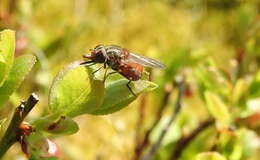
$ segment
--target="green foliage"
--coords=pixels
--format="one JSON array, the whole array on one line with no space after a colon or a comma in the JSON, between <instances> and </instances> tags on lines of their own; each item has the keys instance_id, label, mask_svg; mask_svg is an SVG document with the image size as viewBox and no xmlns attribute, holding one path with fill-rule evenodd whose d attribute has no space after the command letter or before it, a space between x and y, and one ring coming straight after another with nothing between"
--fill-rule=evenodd
<instances>
[{"instance_id":1,"label":"green foliage","mask_svg":"<svg viewBox=\"0 0 260 160\"><path fill-rule=\"evenodd\" d=\"M133 95L127 87L126 85L128 82L128 80L117 80L107 85L105 89L105 95L104 100L101 106L95 111L90 114L99 115L103 115L112 113L120 110L128 105L136 99L138 95L142 93L149 92L157 88L156 84L152 82L144 80L140 80L136 82L132 82L130 86L132 90L137 96Z\"/></svg>"},{"instance_id":2,"label":"green foliage","mask_svg":"<svg viewBox=\"0 0 260 160\"><path fill-rule=\"evenodd\" d=\"M210 113L219 123L221 127L228 127L230 125L231 121L231 117L229 113L228 108L224 102L216 95L213 93L209 91L206 91L205 93L205 97L207 105L207 107Z\"/></svg>"},{"instance_id":3,"label":"green foliage","mask_svg":"<svg viewBox=\"0 0 260 160\"><path fill-rule=\"evenodd\" d=\"M15 32L10 30L5 30L1 32L0 33L0 87L2 86L6 79L11 69L13 64L13 60L15 48Z\"/></svg>"},{"instance_id":4,"label":"green foliage","mask_svg":"<svg viewBox=\"0 0 260 160\"><path fill-rule=\"evenodd\" d=\"M212 59L207 59L207 61L206 62L199 65L198 67L194 68L194 72L193 74L197 81L199 87L200 95L204 98L203 93L204 95L205 90L207 90L215 92L221 95L227 95L229 91L229 84L226 78L219 69L216 65L215 61Z\"/></svg>"},{"instance_id":5,"label":"green foliage","mask_svg":"<svg viewBox=\"0 0 260 160\"><path fill-rule=\"evenodd\" d=\"M239 104L240 100L247 95L248 89L248 85L244 79L238 79L235 85L234 86L232 93L233 95L232 94L232 98L231 100L233 104Z\"/></svg>"},{"instance_id":6,"label":"green foliage","mask_svg":"<svg viewBox=\"0 0 260 160\"><path fill-rule=\"evenodd\" d=\"M246 159L253 155L256 150L257 150L257 146L255 144L258 140L257 135L255 135L255 133L249 130L245 129L241 129L236 131L235 130L234 134L227 134L225 133L221 134L220 138L219 139L219 145L218 147L221 152L230 160L235 160ZM247 140L250 139L250 141Z\"/></svg>"},{"instance_id":7,"label":"green foliage","mask_svg":"<svg viewBox=\"0 0 260 160\"><path fill-rule=\"evenodd\" d=\"M79 66L80 62L75 62L64 69L58 74L53 83L51 89L49 98L50 110L52 114L58 113L61 115L67 115L72 117L86 113L97 115L103 115L112 113L117 111L125 107L136 99L137 97L130 92L126 85L129 82L126 80L116 80L110 83L104 87L103 81L94 79L93 70L89 67ZM140 95L142 93L151 91L158 87L157 85L151 82L144 80L140 80L136 82L132 82L130 85L133 91L136 95Z\"/></svg>"},{"instance_id":8,"label":"green foliage","mask_svg":"<svg viewBox=\"0 0 260 160\"><path fill-rule=\"evenodd\" d=\"M62 153L61 159L116 159L133 160L139 146L149 132L149 137L145 139L148 144L142 151L142 155L157 141L173 111L177 93L176 85L173 81L179 74L185 78L187 86L182 102L182 108L176 120L169 129L153 159L158 160L171 159L174 152L182 146L178 142L186 138L192 137L188 145L184 147L177 160L193 159L198 160L210 159L245 160L258 160L260 155L259 147L260 117L260 41L259 0L242 1L238 0L187 0L183 1L169 0L133 0L129 1L115 0L105 0L91 1L87 0L67 1L58 0L34 1L23 0L15 1L0 1L0 29L11 28L15 30L17 37L14 41L14 31L6 30L1 32L0 45L0 119L6 119L1 131L3 132L10 119L7 117L24 97L33 92L39 95L40 101L26 119L41 136L46 140L45 136L55 138L59 136L64 137L58 139ZM119 45L135 53L160 60L168 67L164 69L148 69L150 81L145 78L140 81L133 82L129 85L138 97L133 96L126 86L127 80L119 74L112 75L105 83L102 82L104 69L92 75L98 65L87 67L80 66L78 61L80 57L98 44L112 44ZM212 122L208 128L200 130L197 136L191 137L197 129L201 127L201 122L212 117L217 125ZM16 151L10 151L3 160L17 159ZM20 85L33 66L32 74ZM39 63L35 64L35 57L29 54L35 54ZM62 135L76 134L68 138ZM39 159L37 154L30 159ZM16 40L16 49L13 48Z\"/></svg>"},{"instance_id":9,"label":"green foliage","mask_svg":"<svg viewBox=\"0 0 260 160\"><path fill-rule=\"evenodd\" d=\"M218 153L216 152L204 152L206 153L202 153L198 154L194 160L225 160L227 159Z\"/></svg>"},{"instance_id":10,"label":"green foliage","mask_svg":"<svg viewBox=\"0 0 260 160\"><path fill-rule=\"evenodd\" d=\"M26 154L31 158L29 159L42 160L56 160L58 159L57 155L53 155L54 153L58 151L55 151L57 146L52 142L49 140L39 132L35 132L28 136L24 139L26 145L24 147L26 146L27 147L23 149L26 149L27 153Z\"/></svg>"},{"instance_id":11,"label":"green foliage","mask_svg":"<svg viewBox=\"0 0 260 160\"><path fill-rule=\"evenodd\" d=\"M19 87L21 83L32 68L36 61L36 60L35 56L31 55L22 55L24 56L20 56L15 59L14 64L9 75L4 83L0 88L0 108L2 107L4 103L8 100L9 96Z\"/></svg>"},{"instance_id":12,"label":"green foliage","mask_svg":"<svg viewBox=\"0 0 260 160\"><path fill-rule=\"evenodd\" d=\"M49 97L49 106L50 114L44 117L41 117L31 122L37 133L31 133L24 138L21 143L24 152L29 155L32 159L36 158L49 158L48 148L49 142L41 133L45 132L54 135L68 135L76 133L79 129L78 125L69 117L73 117L87 113L98 115L103 114L107 114L115 112L125 107L137 98L137 96L133 95L127 87L127 80L117 80L109 84L104 87L104 82L100 80L95 79L93 73L93 68L80 66L81 61L76 61L63 69L58 73L51 86ZM35 56L27 55L20 56L16 58L13 67L12 63L14 52L14 44L11 44L14 40L13 32L9 31L5 31L1 33L2 42L1 40L2 50L8 53L8 56L1 54L1 61L2 65L0 67L4 71L1 76L3 84L0 88L0 107L7 101L9 97L21 83L32 68L36 61ZM158 86L155 84L145 80L141 80L137 82L134 82L131 86L136 95L154 90ZM9 72L9 68L11 68L10 74Z\"/></svg>"},{"instance_id":13,"label":"green foliage","mask_svg":"<svg viewBox=\"0 0 260 160\"><path fill-rule=\"evenodd\" d=\"M57 75L53 82L49 96L49 100L50 112L54 114L59 113L62 115L67 115L72 117L75 116L86 113L90 113L96 110L100 106L103 101L104 93L104 84L102 81L93 79L92 71L90 68L86 68L82 66L79 66L80 62L75 62L64 69Z\"/></svg>"},{"instance_id":14,"label":"green foliage","mask_svg":"<svg viewBox=\"0 0 260 160\"><path fill-rule=\"evenodd\" d=\"M258 71L254 78L254 79L249 88L249 94L251 98L255 98L260 96L260 71Z\"/></svg>"},{"instance_id":15,"label":"green foliage","mask_svg":"<svg viewBox=\"0 0 260 160\"><path fill-rule=\"evenodd\" d=\"M53 114L54 115L49 115L45 117L39 118L31 123L36 129L37 127L37 131L41 131L46 132L50 134L57 135L68 135L75 134L79 129L78 124L70 118L68 117L60 117L59 115Z\"/></svg>"}]
</instances>

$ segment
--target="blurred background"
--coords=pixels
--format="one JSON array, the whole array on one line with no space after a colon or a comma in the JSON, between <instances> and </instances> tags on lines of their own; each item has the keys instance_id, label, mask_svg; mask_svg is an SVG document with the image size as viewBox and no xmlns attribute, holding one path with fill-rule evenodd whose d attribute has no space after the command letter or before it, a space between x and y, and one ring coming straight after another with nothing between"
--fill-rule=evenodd
<instances>
[{"instance_id":1,"label":"blurred background","mask_svg":"<svg viewBox=\"0 0 260 160\"><path fill-rule=\"evenodd\" d=\"M156 143L161 132L171 117L176 99L177 91L174 81L179 75L185 75L187 86L182 103L182 108L175 121L171 125L158 151L153 157L159 160L170 159L174 160L182 139L189 136L205 123L208 124L194 136L189 144L183 148L178 159L185 160L193 159L198 153L215 150L230 160L257 160L260 156L260 85L254 81L260 80L259 68L260 62L260 0L254 0L97 0L0 0L0 30L7 28L16 30L16 56L24 54L36 54L38 61L33 70L7 104L9 108L1 117L11 114L10 107L15 107L22 99L26 99L30 93L35 92L40 96L40 102L30 115L31 120L45 113L48 106L48 92L53 79L59 70L73 61L81 59L81 55L86 53L98 44L115 44L126 48L135 53L157 59L166 64L167 68L163 70L151 70L151 80L157 83L159 87L156 91L141 96L134 102L126 108L116 113L105 116L98 116L84 115L76 118L81 130L73 136L57 137L53 139L59 147L61 154L61 159L70 160L94 159L99 160L137 160L148 151L151 146ZM210 90L220 97L228 107L233 119L234 131L220 132L211 119L203 95L204 90ZM25 159L18 146L12 147L5 159L15 159L20 160ZM243 80L242 90L239 95L239 101L234 96L234 89L239 80ZM144 147L140 147L143 143Z\"/></svg>"}]
</instances>

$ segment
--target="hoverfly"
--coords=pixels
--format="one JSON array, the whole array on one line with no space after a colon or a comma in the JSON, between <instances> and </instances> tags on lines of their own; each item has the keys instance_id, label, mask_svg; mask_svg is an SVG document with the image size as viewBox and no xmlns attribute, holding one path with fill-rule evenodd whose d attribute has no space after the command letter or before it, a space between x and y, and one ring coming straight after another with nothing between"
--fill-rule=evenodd
<instances>
[{"instance_id":1,"label":"hoverfly","mask_svg":"<svg viewBox=\"0 0 260 160\"><path fill-rule=\"evenodd\" d=\"M80 64L83 65L87 65L85 64L93 65L97 63L103 63L104 65L97 70L92 73L96 73L98 71L102 68L106 69L105 71L104 80L105 81L109 75L116 73L120 74L129 80L127 84L128 89L130 90L133 95L135 95L135 93L134 93L129 85L132 81L136 81L140 79L144 71L144 67L157 68L163 68L166 66L165 65L158 61L144 56L138 55L129 51L126 49L119 46L111 45L97 45L94 49L90 49L91 53L92 54L87 54L83 55L83 58L86 58L90 60L82 63ZM115 71L107 74L107 69L107 68L109 67Z\"/></svg>"}]
</instances>

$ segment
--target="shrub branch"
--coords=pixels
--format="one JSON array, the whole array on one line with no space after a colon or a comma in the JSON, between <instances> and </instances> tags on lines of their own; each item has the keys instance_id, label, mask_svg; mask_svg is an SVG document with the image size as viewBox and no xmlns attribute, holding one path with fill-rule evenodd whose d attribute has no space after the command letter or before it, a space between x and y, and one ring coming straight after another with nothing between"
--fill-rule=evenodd
<instances>
[{"instance_id":1,"label":"shrub branch","mask_svg":"<svg viewBox=\"0 0 260 160\"><path fill-rule=\"evenodd\" d=\"M27 101L21 102L21 104L16 108L10 123L5 133L0 142L0 158L4 155L9 148L16 142L19 141L20 137L20 126L23 121L28 114L33 108L37 103L39 100L37 95L33 93L32 93L28 99Z\"/></svg>"},{"instance_id":2,"label":"shrub branch","mask_svg":"<svg viewBox=\"0 0 260 160\"><path fill-rule=\"evenodd\" d=\"M185 89L186 86L184 81L183 79L177 82L177 83L179 91L176 103L175 102L175 107L174 111L173 111L170 119L164 128L159 136L159 137L156 142L155 142L144 156L142 160L150 160L155 155L157 151L160 147L163 140L165 136L173 122L176 118L181 109L181 104Z\"/></svg>"}]
</instances>

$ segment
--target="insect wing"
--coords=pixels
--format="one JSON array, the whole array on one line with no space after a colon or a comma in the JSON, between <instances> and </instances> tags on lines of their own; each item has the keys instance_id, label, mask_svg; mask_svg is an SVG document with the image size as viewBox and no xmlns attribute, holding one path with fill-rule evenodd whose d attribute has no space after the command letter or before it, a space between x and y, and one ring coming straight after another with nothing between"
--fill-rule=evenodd
<instances>
[{"instance_id":1,"label":"insect wing","mask_svg":"<svg viewBox=\"0 0 260 160\"><path fill-rule=\"evenodd\" d=\"M159 68L165 68L165 65L158 61L144 56L139 55L129 52L129 56L128 56L126 61L130 62L134 62L144 66L146 67Z\"/></svg>"}]
</instances>

